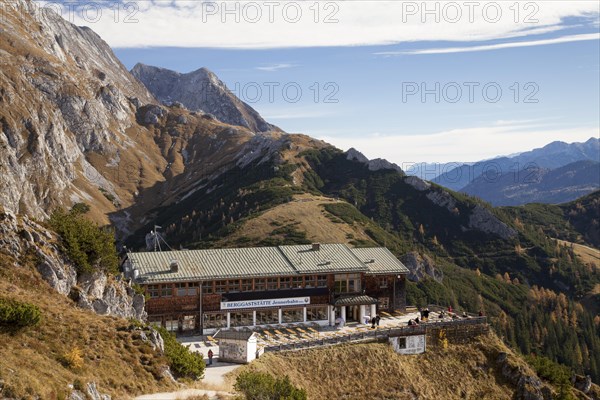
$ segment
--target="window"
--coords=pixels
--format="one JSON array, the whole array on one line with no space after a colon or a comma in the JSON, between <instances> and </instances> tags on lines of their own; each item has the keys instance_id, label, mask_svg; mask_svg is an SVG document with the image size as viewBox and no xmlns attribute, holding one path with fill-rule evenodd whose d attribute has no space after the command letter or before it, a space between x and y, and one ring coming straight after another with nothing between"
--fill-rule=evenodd
<instances>
[{"instance_id":1,"label":"window","mask_svg":"<svg viewBox=\"0 0 600 400\"><path fill-rule=\"evenodd\" d=\"M398 348L401 349L406 349L406 338L404 337L399 337L398 340Z\"/></svg>"},{"instance_id":2,"label":"window","mask_svg":"<svg viewBox=\"0 0 600 400\"><path fill-rule=\"evenodd\" d=\"M228 292L239 292L240 290L240 280L236 280L229 280L228 283Z\"/></svg>"},{"instance_id":3,"label":"window","mask_svg":"<svg viewBox=\"0 0 600 400\"><path fill-rule=\"evenodd\" d=\"M184 283L176 283L175 286L176 291L176 295L179 297L182 297L187 295L186 284Z\"/></svg>"},{"instance_id":4,"label":"window","mask_svg":"<svg viewBox=\"0 0 600 400\"><path fill-rule=\"evenodd\" d=\"M278 278L274 277L276 278L268 278L267 281L267 290L277 290L278 286Z\"/></svg>"},{"instance_id":5,"label":"window","mask_svg":"<svg viewBox=\"0 0 600 400\"><path fill-rule=\"evenodd\" d=\"M266 280L263 278L259 278L254 280L254 290L257 291L264 291L266 288Z\"/></svg>"},{"instance_id":6,"label":"window","mask_svg":"<svg viewBox=\"0 0 600 400\"><path fill-rule=\"evenodd\" d=\"M203 282L202 285L202 293L205 294L210 294L214 293L213 286L213 281L209 281L207 282Z\"/></svg>"},{"instance_id":7,"label":"window","mask_svg":"<svg viewBox=\"0 0 600 400\"><path fill-rule=\"evenodd\" d=\"M158 328L162 326L162 318L160 317L149 317L148 320L148 324L150 325Z\"/></svg>"},{"instance_id":8,"label":"window","mask_svg":"<svg viewBox=\"0 0 600 400\"><path fill-rule=\"evenodd\" d=\"M379 308L382 309L389 309L390 301L389 302L389 297L380 297L379 299L378 297L379 303Z\"/></svg>"},{"instance_id":9,"label":"window","mask_svg":"<svg viewBox=\"0 0 600 400\"><path fill-rule=\"evenodd\" d=\"M277 324L279 323L279 317L278 310L276 309L270 309L272 310L257 311L256 314L256 325L260 325Z\"/></svg>"},{"instance_id":10,"label":"window","mask_svg":"<svg viewBox=\"0 0 600 400\"><path fill-rule=\"evenodd\" d=\"M319 306L317 307L307 307L307 321L314 321L327 320L327 307L325 306Z\"/></svg>"},{"instance_id":11,"label":"window","mask_svg":"<svg viewBox=\"0 0 600 400\"><path fill-rule=\"evenodd\" d=\"M282 289L289 289L291 286L291 277L281 277L280 280L279 288Z\"/></svg>"},{"instance_id":12,"label":"window","mask_svg":"<svg viewBox=\"0 0 600 400\"><path fill-rule=\"evenodd\" d=\"M304 277L305 283L305 287L308 288L316 287L317 285L317 280L316 276L309 275Z\"/></svg>"},{"instance_id":13,"label":"window","mask_svg":"<svg viewBox=\"0 0 600 400\"><path fill-rule=\"evenodd\" d=\"M295 276L291 278L292 280L292 288L302 288L303 286L303 277L301 276Z\"/></svg>"},{"instance_id":14,"label":"window","mask_svg":"<svg viewBox=\"0 0 600 400\"><path fill-rule=\"evenodd\" d=\"M253 313L251 312L236 312L230 314L230 326L233 327L245 326L249 326L253 325Z\"/></svg>"},{"instance_id":15,"label":"window","mask_svg":"<svg viewBox=\"0 0 600 400\"><path fill-rule=\"evenodd\" d=\"M187 294L189 296L194 296L198 294L199 284L198 282L190 282L188 283Z\"/></svg>"},{"instance_id":16,"label":"window","mask_svg":"<svg viewBox=\"0 0 600 400\"><path fill-rule=\"evenodd\" d=\"M227 326L227 321L226 314L222 313L215 314L203 314L203 328L207 329L222 328Z\"/></svg>"},{"instance_id":17,"label":"window","mask_svg":"<svg viewBox=\"0 0 600 400\"><path fill-rule=\"evenodd\" d=\"M379 287L382 288L387 288L388 286L388 281L387 277L379 277L378 279L379 283Z\"/></svg>"},{"instance_id":18,"label":"window","mask_svg":"<svg viewBox=\"0 0 600 400\"><path fill-rule=\"evenodd\" d=\"M196 329L196 317L194 316L184 316L182 326L183 330L188 331L192 331Z\"/></svg>"},{"instance_id":19,"label":"window","mask_svg":"<svg viewBox=\"0 0 600 400\"><path fill-rule=\"evenodd\" d=\"M360 274L336 274L335 277L335 291L338 293L342 293L357 292L361 290L361 285Z\"/></svg>"},{"instance_id":20,"label":"window","mask_svg":"<svg viewBox=\"0 0 600 400\"><path fill-rule=\"evenodd\" d=\"M342 280L338 280L336 276L335 287L335 292L338 293L343 293L348 292L348 288L347 281L346 279Z\"/></svg>"},{"instance_id":21,"label":"window","mask_svg":"<svg viewBox=\"0 0 600 400\"><path fill-rule=\"evenodd\" d=\"M178 330L179 326L179 323L177 319L167 319L165 322L165 328L169 331L173 332Z\"/></svg>"},{"instance_id":22,"label":"window","mask_svg":"<svg viewBox=\"0 0 600 400\"><path fill-rule=\"evenodd\" d=\"M328 279L327 275L318 275L317 278L317 286L320 287L327 287L327 283Z\"/></svg>"},{"instance_id":23,"label":"window","mask_svg":"<svg viewBox=\"0 0 600 400\"><path fill-rule=\"evenodd\" d=\"M161 295L163 297L172 297L173 290L171 285L164 285L162 286Z\"/></svg>"},{"instance_id":24,"label":"window","mask_svg":"<svg viewBox=\"0 0 600 400\"><path fill-rule=\"evenodd\" d=\"M282 323L304 322L304 317L303 308L292 308L290 309L282 309Z\"/></svg>"},{"instance_id":25,"label":"window","mask_svg":"<svg viewBox=\"0 0 600 400\"><path fill-rule=\"evenodd\" d=\"M223 280L221 280L215 282L215 293L225 293L227 290L227 281Z\"/></svg>"},{"instance_id":26,"label":"window","mask_svg":"<svg viewBox=\"0 0 600 400\"><path fill-rule=\"evenodd\" d=\"M159 297L160 294L159 285L148 285L147 288L147 292L149 297L151 298L155 298Z\"/></svg>"},{"instance_id":27,"label":"window","mask_svg":"<svg viewBox=\"0 0 600 400\"><path fill-rule=\"evenodd\" d=\"M253 280L251 279L242 279L241 282L241 289L243 292L247 292L252 291L253 284Z\"/></svg>"}]
</instances>

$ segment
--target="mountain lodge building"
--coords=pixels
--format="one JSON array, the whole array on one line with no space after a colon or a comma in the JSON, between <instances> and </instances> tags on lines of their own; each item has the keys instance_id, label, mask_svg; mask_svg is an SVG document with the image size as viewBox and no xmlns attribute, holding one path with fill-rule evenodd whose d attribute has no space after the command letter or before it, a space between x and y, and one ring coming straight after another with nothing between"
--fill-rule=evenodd
<instances>
[{"instance_id":1,"label":"mountain lodge building","mask_svg":"<svg viewBox=\"0 0 600 400\"><path fill-rule=\"evenodd\" d=\"M364 322L365 317L374 316L381 311L405 310L405 278L409 270L386 248L351 248L343 244L315 244L309 245L289 245L270 247L235 248L153 252L129 252L124 265L125 274L144 289L149 323L163 326L168 330L180 334L211 334L220 329L302 323L317 323L321 325L334 325L339 317L345 322L354 320Z\"/></svg>"}]
</instances>

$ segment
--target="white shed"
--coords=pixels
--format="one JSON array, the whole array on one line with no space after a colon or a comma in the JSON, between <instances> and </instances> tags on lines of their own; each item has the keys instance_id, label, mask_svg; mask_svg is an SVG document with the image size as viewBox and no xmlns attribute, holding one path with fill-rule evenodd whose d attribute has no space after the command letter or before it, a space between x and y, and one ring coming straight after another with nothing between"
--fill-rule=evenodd
<instances>
[{"instance_id":1,"label":"white shed","mask_svg":"<svg viewBox=\"0 0 600 400\"><path fill-rule=\"evenodd\" d=\"M246 364L256 359L257 349L257 337L256 333L249 331L233 331L219 330L213 337L218 341L219 349L219 361Z\"/></svg>"},{"instance_id":2,"label":"white shed","mask_svg":"<svg viewBox=\"0 0 600 400\"><path fill-rule=\"evenodd\" d=\"M400 354L419 354L425 352L426 348L426 335L411 335L409 336L389 337L389 342L396 352Z\"/></svg>"}]
</instances>

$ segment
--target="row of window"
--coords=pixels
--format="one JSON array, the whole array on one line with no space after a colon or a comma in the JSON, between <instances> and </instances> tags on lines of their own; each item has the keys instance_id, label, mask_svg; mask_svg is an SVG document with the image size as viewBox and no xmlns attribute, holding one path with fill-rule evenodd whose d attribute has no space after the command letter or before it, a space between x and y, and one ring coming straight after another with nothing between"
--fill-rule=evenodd
<instances>
[{"instance_id":1,"label":"row of window","mask_svg":"<svg viewBox=\"0 0 600 400\"><path fill-rule=\"evenodd\" d=\"M151 298L162 297L172 297L175 289L175 293L177 297L190 296L194 296L198 294L199 284L198 282L191 282L187 283L176 283L174 286L170 284L166 285L148 285L147 289L147 293Z\"/></svg>"},{"instance_id":2,"label":"row of window","mask_svg":"<svg viewBox=\"0 0 600 400\"><path fill-rule=\"evenodd\" d=\"M312 275L308 276L276 277L267 278L241 279L222 280L202 282L202 292L205 294L218 294L232 292L247 292L301 288L327 287L327 275ZM169 284L165 285L148 285L147 292L151 298L160 297L171 297L175 295L179 297L186 296L195 296L198 294L199 284L198 282L177 283L173 286ZM335 284L334 289L336 293L344 293L359 292L361 289L361 281L360 274L337 274L335 277ZM379 277L379 286L382 288L388 288L388 277Z\"/></svg>"},{"instance_id":3,"label":"row of window","mask_svg":"<svg viewBox=\"0 0 600 400\"><path fill-rule=\"evenodd\" d=\"M304 313L303 308L283 308L281 311L281 322L279 319L279 309L261 310L256 311L256 320L254 320L253 312L249 311L233 312L230 313L230 327L277 324L284 323L304 322ZM227 313L212 313L203 315L203 325L205 329L225 328L227 325ZM306 321L318 321L327 320L327 306L313 306L306 308Z\"/></svg>"}]
</instances>

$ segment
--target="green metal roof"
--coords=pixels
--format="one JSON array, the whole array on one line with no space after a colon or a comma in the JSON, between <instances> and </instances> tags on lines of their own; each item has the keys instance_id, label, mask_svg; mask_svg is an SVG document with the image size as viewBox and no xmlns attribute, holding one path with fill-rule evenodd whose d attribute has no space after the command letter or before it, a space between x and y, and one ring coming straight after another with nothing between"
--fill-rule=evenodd
<instances>
[{"instance_id":1,"label":"green metal roof","mask_svg":"<svg viewBox=\"0 0 600 400\"><path fill-rule=\"evenodd\" d=\"M132 267L138 271L137 282L144 283L177 282L235 278L243 278L298 275L312 273L356 273L360 272L373 273L408 273L406 267L385 248L351 249L344 244L320 244L317 251L312 245L296 245L273 247L236 248L129 253L128 258ZM177 261L177 271L170 270L172 261Z\"/></svg>"},{"instance_id":2,"label":"green metal roof","mask_svg":"<svg viewBox=\"0 0 600 400\"><path fill-rule=\"evenodd\" d=\"M360 305L365 305L374 304L378 303L378 300L370 296L366 295L349 295L347 296L342 296L337 298L333 301L333 305L337 306Z\"/></svg>"},{"instance_id":3,"label":"green metal roof","mask_svg":"<svg viewBox=\"0 0 600 400\"><path fill-rule=\"evenodd\" d=\"M385 247L375 247L373 248L354 248L350 249L352 253L364 263L365 263L370 274L387 274L391 273L398 274L405 274L410 271Z\"/></svg>"},{"instance_id":4,"label":"green metal roof","mask_svg":"<svg viewBox=\"0 0 600 400\"><path fill-rule=\"evenodd\" d=\"M279 246L279 249L292 264L299 273L303 274L310 273L333 272L367 272L367 267L350 251L349 247L344 244L319 244L319 250L313 250L313 245L289 245Z\"/></svg>"},{"instance_id":5,"label":"green metal roof","mask_svg":"<svg viewBox=\"0 0 600 400\"><path fill-rule=\"evenodd\" d=\"M297 274L294 268L276 247L257 247L251 248L217 249L152 252L130 253L128 256L133 265L139 272L138 281L145 282L183 281L268 276L291 275ZM178 268L177 272L171 272L170 265L173 260L177 260Z\"/></svg>"}]
</instances>

